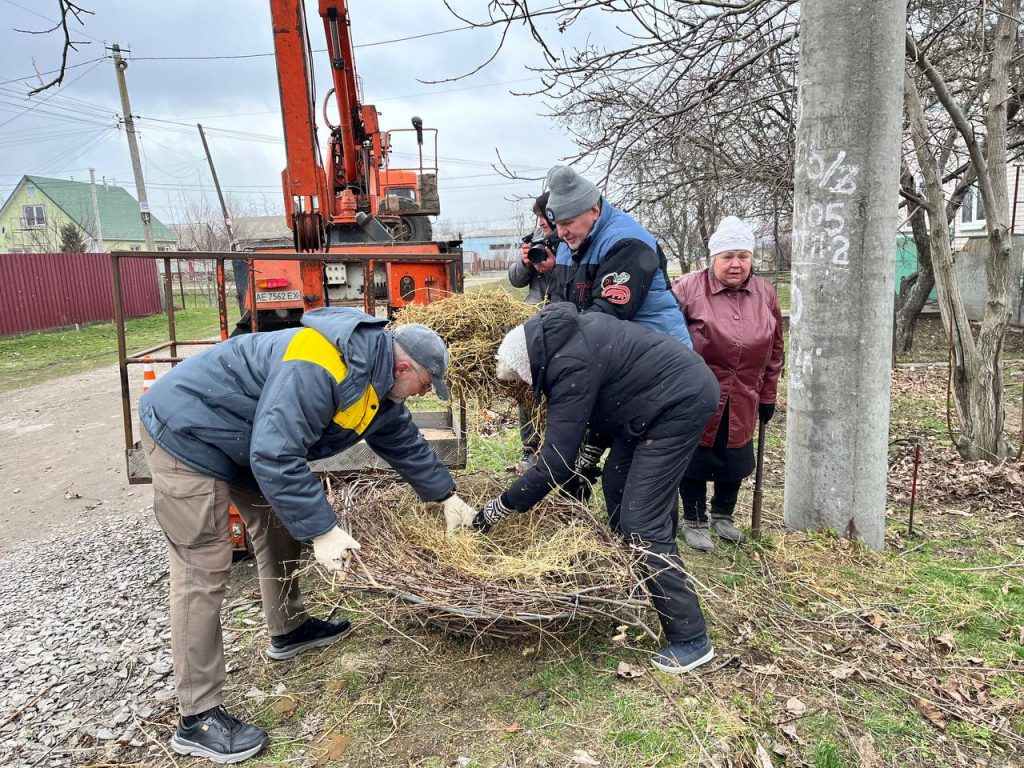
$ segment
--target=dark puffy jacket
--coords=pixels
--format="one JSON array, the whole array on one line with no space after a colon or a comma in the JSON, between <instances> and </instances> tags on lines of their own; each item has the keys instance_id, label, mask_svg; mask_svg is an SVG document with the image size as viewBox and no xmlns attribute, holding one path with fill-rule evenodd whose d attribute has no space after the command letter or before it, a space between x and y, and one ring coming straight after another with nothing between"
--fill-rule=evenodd
<instances>
[{"instance_id":1,"label":"dark puffy jacket","mask_svg":"<svg viewBox=\"0 0 1024 768\"><path fill-rule=\"evenodd\" d=\"M569 302L550 305L524 324L535 390L547 396L547 425L540 460L504 493L501 501L511 508L524 512L540 500L557 484L564 484L573 473L573 466L588 427L606 438L641 438L665 411L689 407L708 413L718 399L713 375L698 355L669 336L598 312L580 313ZM709 390L715 399L707 403L700 401Z\"/></svg>"},{"instance_id":2,"label":"dark puffy jacket","mask_svg":"<svg viewBox=\"0 0 1024 768\"><path fill-rule=\"evenodd\" d=\"M564 298L582 311L599 311L624 320L631 320L651 330L666 333L687 346L692 347L685 319L671 293L668 281L665 258L654 237L630 216L601 199L601 213L587 236L574 253L564 241L558 248L556 270L563 285Z\"/></svg>"},{"instance_id":3,"label":"dark puffy jacket","mask_svg":"<svg viewBox=\"0 0 1024 768\"><path fill-rule=\"evenodd\" d=\"M159 379L140 401L140 421L159 446L195 470L228 482L246 481L250 474L284 525L296 539L311 539L337 526L337 517L307 461L332 456L363 440L414 487L423 500L445 499L454 491L454 481L417 429L407 408L386 398L394 383L392 334L384 329L386 322L350 308L323 308L304 314L301 328L238 336L186 360Z\"/></svg>"}]
</instances>

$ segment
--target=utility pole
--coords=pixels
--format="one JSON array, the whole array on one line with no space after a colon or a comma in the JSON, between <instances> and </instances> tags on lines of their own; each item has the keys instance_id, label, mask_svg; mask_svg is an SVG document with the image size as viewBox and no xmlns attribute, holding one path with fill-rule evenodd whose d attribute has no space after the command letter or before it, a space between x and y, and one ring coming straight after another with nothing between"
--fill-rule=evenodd
<instances>
[{"instance_id":1,"label":"utility pole","mask_svg":"<svg viewBox=\"0 0 1024 768\"><path fill-rule=\"evenodd\" d=\"M101 220L95 178L95 168L89 168L92 200L93 213L95 224L93 234L95 243L96 251L100 253L104 252L104 245Z\"/></svg>"},{"instance_id":2,"label":"utility pole","mask_svg":"<svg viewBox=\"0 0 1024 768\"><path fill-rule=\"evenodd\" d=\"M906 0L869 0L847 4L818 0L805 0L801 7L796 150L789 375L784 519L787 526L801 530L828 528L877 550L884 548L892 328L906 16Z\"/></svg>"},{"instance_id":3,"label":"utility pole","mask_svg":"<svg viewBox=\"0 0 1024 768\"><path fill-rule=\"evenodd\" d=\"M112 47L114 66L117 79L135 181L146 245L146 250L151 252L156 250L151 224L151 214L141 167L133 117L130 104L124 72L128 66L128 62L122 58L120 46L115 42Z\"/></svg>"},{"instance_id":4,"label":"utility pole","mask_svg":"<svg viewBox=\"0 0 1024 768\"><path fill-rule=\"evenodd\" d=\"M197 124L198 129L211 173L220 204L223 218L226 229L230 239L231 247L232 251L236 250L236 246L232 222L231 218L227 209L222 191L205 135L203 128L201 124Z\"/></svg>"}]
</instances>

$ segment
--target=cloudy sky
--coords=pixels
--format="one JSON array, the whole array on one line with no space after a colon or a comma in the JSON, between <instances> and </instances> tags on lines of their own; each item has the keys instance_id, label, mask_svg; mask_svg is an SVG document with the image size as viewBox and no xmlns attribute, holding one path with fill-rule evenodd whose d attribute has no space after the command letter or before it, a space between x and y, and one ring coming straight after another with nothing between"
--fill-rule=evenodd
<instances>
[{"instance_id":1,"label":"cloudy sky","mask_svg":"<svg viewBox=\"0 0 1024 768\"><path fill-rule=\"evenodd\" d=\"M269 6L267 0L177 0L168 4L131 0L78 0L92 12L74 38L88 42L70 54L64 84L30 99L25 93L59 65L60 33L38 36L19 33L17 29L43 30L57 21L57 0L0 0L0 191L4 199L24 173L87 181L90 169L135 193L125 133L117 128L121 109L109 47L113 42L131 50L127 78L133 113L138 117L145 178L154 213L167 224L187 219L186 209L217 204L195 123L204 124L222 185L241 214L281 210L280 175L284 154ZM439 130L442 217L464 230L513 226L516 214L530 207L520 200L540 192L539 181L508 181L493 170L498 151L509 166L533 178L575 149L564 133L547 117L543 98L511 95L536 88L540 80L526 68L541 63L538 48L521 26L513 29L497 59L471 78L431 85L420 81L449 79L470 71L491 54L500 33L493 29L468 29L439 2L420 0L350 0L352 32L365 102L378 106L382 128L407 127L413 114ZM306 0L314 52L326 45L314 0ZM318 104L331 85L325 53L316 52ZM570 47L596 31L577 27L568 35L549 32L555 47ZM486 0L454 3L467 17L485 19Z\"/></svg>"}]
</instances>

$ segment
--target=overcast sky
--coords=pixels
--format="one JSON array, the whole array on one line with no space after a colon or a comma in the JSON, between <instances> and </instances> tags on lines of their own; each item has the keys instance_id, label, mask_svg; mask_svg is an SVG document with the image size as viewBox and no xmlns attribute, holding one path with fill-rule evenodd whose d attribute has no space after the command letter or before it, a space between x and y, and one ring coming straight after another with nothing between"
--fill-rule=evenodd
<instances>
[{"instance_id":1,"label":"overcast sky","mask_svg":"<svg viewBox=\"0 0 1024 768\"><path fill-rule=\"evenodd\" d=\"M125 133L117 128L120 105L113 66L106 48L115 42L131 50L127 78L133 113L139 117L144 172L153 211L167 224L184 219L185 201L217 204L195 122L204 124L222 185L242 209L281 209L280 173L285 162L269 6L267 0L180 0L161 4L131 0L79 0L93 13L74 37L89 42L70 54L64 84L28 100L25 93L38 82L33 68L45 73L59 67L60 33L41 36L22 35L16 29L44 29L57 20L57 0L0 0L0 190L5 198L24 174L88 181L90 167L136 194ZM539 193L539 182L507 181L492 170L498 149L508 165L535 177L573 151L575 146L549 118L541 97L512 96L511 91L532 91L540 80L525 67L541 63L538 48L521 26L514 29L498 58L475 76L432 86L418 81L450 78L472 70L492 53L498 30L465 29L445 32L465 25L434 0L351 0L350 14L364 101L378 106L382 128L407 127L413 114L439 130L441 216L465 229L512 226L515 212L528 210L529 204L511 201ZM306 0L313 50L325 48L324 32L313 0ZM325 53L316 53L318 104L331 85ZM576 27L571 36L550 32L555 47L570 46L595 30ZM470 18L484 19L487 2L477 0L455 3ZM410 41L398 39L433 33Z\"/></svg>"}]
</instances>

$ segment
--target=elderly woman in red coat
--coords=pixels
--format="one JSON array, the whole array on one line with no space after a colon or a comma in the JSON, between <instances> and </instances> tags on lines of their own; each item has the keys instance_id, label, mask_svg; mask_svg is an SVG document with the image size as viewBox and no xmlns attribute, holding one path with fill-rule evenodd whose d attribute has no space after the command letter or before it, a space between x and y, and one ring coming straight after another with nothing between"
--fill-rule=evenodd
<instances>
[{"instance_id":1,"label":"elderly woman in red coat","mask_svg":"<svg viewBox=\"0 0 1024 768\"><path fill-rule=\"evenodd\" d=\"M680 485L684 515L684 535L687 545L702 552L714 549L710 528L727 541L739 543L744 537L734 524L734 513L741 481L754 470L753 434L758 419L767 423L774 414L778 381L783 363L782 315L773 285L751 273L755 237L751 227L738 217L725 217L709 241L710 268L686 274L673 284L673 291L686 317L694 347L714 373L720 385L720 399L717 413L712 416ZM709 527L707 504L707 482L713 482Z\"/></svg>"}]
</instances>

